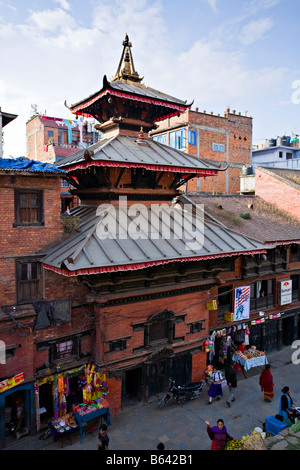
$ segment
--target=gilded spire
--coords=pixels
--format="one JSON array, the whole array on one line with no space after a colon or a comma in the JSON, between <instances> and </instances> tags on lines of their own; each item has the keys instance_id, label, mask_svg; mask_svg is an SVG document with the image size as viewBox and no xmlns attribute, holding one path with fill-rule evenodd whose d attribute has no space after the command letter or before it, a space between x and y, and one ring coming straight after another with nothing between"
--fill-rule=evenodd
<instances>
[{"instance_id":1,"label":"gilded spire","mask_svg":"<svg viewBox=\"0 0 300 470\"><path fill-rule=\"evenodd\" d=\"M113 81L122 79L125 80L130 80L136 82L141 82L143 78L139 77L139 74L135 70L133 59L131 51L132 44L129 40L127 33L126 32L125 39L123 42L123 50L122 54L117 71L115 75L112 80Z\"/></svg>"}]
</instances>

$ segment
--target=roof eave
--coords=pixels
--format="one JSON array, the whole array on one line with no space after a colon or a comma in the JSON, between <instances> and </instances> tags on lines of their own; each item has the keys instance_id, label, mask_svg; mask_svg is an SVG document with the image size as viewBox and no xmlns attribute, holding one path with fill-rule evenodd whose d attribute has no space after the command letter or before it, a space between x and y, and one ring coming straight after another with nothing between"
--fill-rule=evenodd
<instances>
[{"instance_id":1,"label":"roof eave","mask_svg":"<svg viewBox=\"0 0 300 470\"><path fill-rule=\"evenodd\" d=\"M209 255L192 257L182 257L165 260L160 260L138 263L125 264L121 265L101 266L89 268L83 268L72 271L68 269L64 263L63 263L61 267L53 266L42 262L44 268L48 270L53 271L61 275L69 277L74 276L99 274L124 271L135 271L141 269L178 262L198 261L238 256L243 255L247 255L262 254L267 252L267 249L262 248L262 249L251 250L218 254Z\"/></svg>"}]
</instances>

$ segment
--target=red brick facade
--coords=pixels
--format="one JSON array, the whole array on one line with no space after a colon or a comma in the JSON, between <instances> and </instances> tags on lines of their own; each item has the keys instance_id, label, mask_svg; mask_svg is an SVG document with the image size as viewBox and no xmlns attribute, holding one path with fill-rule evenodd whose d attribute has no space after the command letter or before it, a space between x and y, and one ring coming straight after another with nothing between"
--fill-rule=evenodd
<instances>
[{"instance_id":1,"label":"red brick facade","mask_svg":"<svg viewBox=\"0 0 300 470\"><path fill-rule=\"evenodd\" d=\"M294 184L278 176L270 171L270 172L266 169L256 167L255 174L255 191L256 195L269 202L281 210L300 221L300 193L299 184Z\"/></svg>"},{"instance_id":2,"label":"red brick facade","mask_svg":"<svg viewBox=\"0 0 300 470\"><path fill-rule=\"evenodd\" d=\"M224 172L220 172L215 176L200 180L194 179L188 182L187 192L195 192L199 191L215 193L237 194L240 189L240 184L239 177L242 172L242 166L251 164L252 128L252 118L240 114L235 111L226 110L223 116L200 112L196 109L187 111L178 117L171 118L159 124L159 128L151 136L155 136L159 133L171 132L175 130L186 126L187 130L195 132L196 139L193 146L186 138L187 143L186 148L182 150L193 156L215 162L223 166L228 165L228 169ZM225 147L220 147L221 151L217 151L213 149L213 144L217 144Z\"/></svg>"}]
</instances>

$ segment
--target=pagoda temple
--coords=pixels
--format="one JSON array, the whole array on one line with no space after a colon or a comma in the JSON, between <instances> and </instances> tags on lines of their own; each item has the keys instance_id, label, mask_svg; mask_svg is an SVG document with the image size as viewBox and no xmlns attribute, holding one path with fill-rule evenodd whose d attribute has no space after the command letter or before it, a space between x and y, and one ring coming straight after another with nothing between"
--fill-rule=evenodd
<instances>
[{"instance_id":1,"label":"pagoda temple","mask_svg":"<svg viewBox=\"0 0 300 470\"><path fill-rule=\"evenodd\" d=\"M89 294L81 301L92 310L95 317L95 346L94 359L97 367L108 371L110 395L109 399L111 410L119 411L130 396L137 400L147 400L149 396L163 391L168 385L168 378L171 374L180 383L203 378L207 357L201 346L209 331L209 312L206 307L206 301L217 284L216 277L222 272L234 271L234 262L240 255L265 252L266 246L248 237L240 235L206 218L204 210L180 204L180 198L185 182L194 177L208 177L224 170L217 166L152 140L148 135L160 120L184 112L191 104L145 86L135 68L131 51L132 44L126 34L117 72L110 82L104 76L102 89L68 108L76 115L96 118L103 137L100 141L62 160L57 166L65 171L67 178L82 203L71 211L71 217L78 220L77 228L68 238L53 247L45 249L42 267L56 275L74 279L89 289ZM182 222L187 213L190 217L186 227Z\"/></svg>"}]
</instances>

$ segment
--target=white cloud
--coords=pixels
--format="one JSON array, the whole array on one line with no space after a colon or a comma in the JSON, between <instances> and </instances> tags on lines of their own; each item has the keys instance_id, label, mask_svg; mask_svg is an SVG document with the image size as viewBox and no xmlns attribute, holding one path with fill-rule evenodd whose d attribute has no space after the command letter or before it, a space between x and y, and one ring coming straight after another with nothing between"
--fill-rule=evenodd
<instances>
[{"instance_id":1,"label":"white cloud","mask_svg":"<svg viewBox=\"0 0 300 470\"><path fill-rule=\"evenodd\" d=\"M39 30L46 31L54 31L61 28L71 27L75 27L75 20L68 14L60 8L58 8L54 10L31 11L28 20L31 25Z\"/></svg>"},{"instance_id":2,"label":"white cloud","mask_svg":"<svg viewBox=\"0 0 300 470\"><path fill-rule=\"evenodd\" d=\"M4 23L0 28L1 41L4 46L0 50L0 63L4 65L0 80L0 99L5 96L5 110L20 116L5 128L6 139L18 129L18 143L24 147L25 133L25 123L29 116L31 104L37 104L39 112L47 111L48 116L71 117L64 105L64 99L70 105L101 89L104 73L110 79L116 71L122 53L122 42L127 32L133 45L132 51L136 69L146 85L187 101L195 100L200 109L222 113L227 106L242 112L247 108L252 115L256 99L264 99L274 92L274 96L286 78L286 71L276 64L262 69L255 64L251 65L247 56L248 48L242 48L241 44L248 44L261 37L272 27L272 21L267 18L250 22L259 15L240 11L223 22L218 17L217 28L212 28L211 33L204 38L200 29L196 42L186 41L188 45L182 53L181 44L173 25L167 26L163 0L102 0L81 2L82 8L90 8L89 16L91 22L85 22L74 2L63 0L53 0L55 7L48 2L47 9L29 12L29 17L25 14L21 24ZM217 0L203 0L217 13ZM266 0L265 5L275 4L278 0ZM7 143L5 151L12 153L11 147ZM12 137L12 147L16 146L16 139ZM18 150L16 154L24 155L24 151ZM242 41L238 45L237 36Z\"/></svg>"},{"instance_id":3,"label":"white cloud","mask_svg":"<svg viewBox=\"0 0 300 470\"><path fill-rule=\"evenodd\" d=\"M260 19L251 21L247 25L242 28L239 38L243 45L247 46L262 38L265 33L271 29L273 25L273 21L269 18L262 18Z\"/></svg>"},{"instance_id":4,"label":"white cloud","mask_svg":"<svg viewBox=\"0 0 300 470\"><path fill-rule=\"evenodd\" d=\"M285 76L285 70L282 68L266 68L258 70L250 67L247 63L243 54L236 51L226 51L221 42L206 42L202 40L194 44L189 51L181 54L173 70L174 76L182 76L182 82L188 82L188 90L189 94L193 93L194 96L189 95L189 100L194 98L203 103L211 103L212 106L218 103L227 103L245 101L245 97L251 97L252 100L263 95L273 89L275 91ZM183 75L181 71L191 71Z\"/></svg>"},{"instance_id":5,"label":"white cloud","mask_svg":"<svg viewBox=\"0 0 300 470\"><path fill-rule=\"evenodd\" d=\"M217 0L206 0L211 8L216 14L217 11Z\"/></svg>"},{"instance_id":6,"label":"white cloud","mask_svg":"<svg viewBox=\"0 0 300 470\"><path fill-rule=\"evenodd\" d=\"M70 4L67 0L53 0L54 2L59 4L61 7L62 8L66 10L70 10L71 9Z\"/></svg>"}]
</instances>

